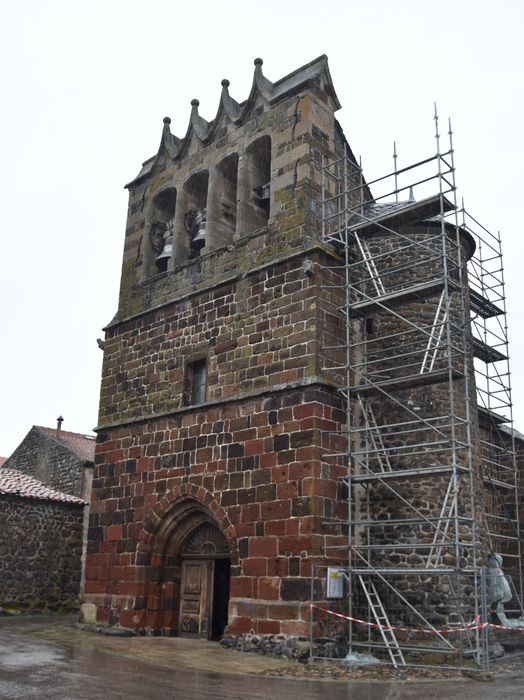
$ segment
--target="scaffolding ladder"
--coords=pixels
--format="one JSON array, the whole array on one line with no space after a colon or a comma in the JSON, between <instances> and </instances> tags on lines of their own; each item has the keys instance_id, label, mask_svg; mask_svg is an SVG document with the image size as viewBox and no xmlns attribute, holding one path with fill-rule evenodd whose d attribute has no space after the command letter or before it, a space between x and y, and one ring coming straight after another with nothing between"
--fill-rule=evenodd
<instances>
[{"instance_id":1,"label":"scaffolding ladder","mask_svg":"<svg viewBox=\"0 0 524 700\"><path fill-rule=\"evenodd\" d=\"M373 617L381 635L386 649L390 657L392 664L395 668L406 665L405 659L380 597L373 581L365 582L364 577L360 574L358 578L366 598Z\"/></svg>"}]
</instances>

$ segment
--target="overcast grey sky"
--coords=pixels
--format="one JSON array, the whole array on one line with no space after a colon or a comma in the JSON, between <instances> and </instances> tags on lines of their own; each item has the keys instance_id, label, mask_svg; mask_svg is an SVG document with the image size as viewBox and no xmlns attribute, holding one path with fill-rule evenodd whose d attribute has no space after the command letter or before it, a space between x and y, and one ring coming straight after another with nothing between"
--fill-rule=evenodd
<instances>
[{"instance_id":1,"label":"overcast grey sky","mask_svg":"<svg viewBox=\"0 0 524 700\"><path fill-rule=\"evenodd\" d=\"M240 102L249 94L255 56L264 58L264 73L273 81L326 52L342 109L337 115L354 152L362 157L367 178L390 171L393 139L397 142L400 166L433 154L433 104L436 100L441 118L451 117L455 134L457 184L469 210L489 229L501 229L505 251L516 426L524 431L524 330L520 328L524 289L521 231L524 149L523 47L524 3L520 0L432 0L303 1L195 2L116 0L81 2L74 0L0 0L1 204L0 308L2 321L0 455L8 456L33 424L53 426L59 413L65 417L64 429L88 433L96 424L102 353L95 342L116 311L128 192L122 188L158 148L164 115L172 116L172 132L183 137L188 123L191 98L199 98L201 115L210 120L215 116L223 77L231 80L230 93Z\"/></svg>"}]
</instances>

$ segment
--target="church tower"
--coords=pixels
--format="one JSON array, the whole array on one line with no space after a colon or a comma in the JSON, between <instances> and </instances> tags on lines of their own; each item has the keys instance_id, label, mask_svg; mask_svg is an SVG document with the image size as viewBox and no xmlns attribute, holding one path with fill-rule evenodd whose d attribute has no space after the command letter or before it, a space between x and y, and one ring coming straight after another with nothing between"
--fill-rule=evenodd
<instances>
[{"instance_id":1,"label":"church tower","mask_svg":"<svg viewBox=\"0 0 524 700\"><path fill-rule=\"evenodd\" d=\"M129 202L118 312L106 331L84 604L96 611L96 620L155 634L183 634L211 638L248 633L297 635L308 634L312 567L336 538L324 521L342 516L347 502L341 497L343 462L324 459L324 453L340 448L340 432L345 419L333 372L323 372L322 349L344 330L333 308L337 291L326 302L320 293L337 258L332 247L321 244L321 162L339 153L345 139L333 116L339 105L324 55L274 83L264 77L261 59L256 59L251 93L243 103L229 95L229 81L223 80L217 115L210 123L200 116L198 99L192 101L189 123L183 139L171 134L171 120L165 117L159 149L128 186Z\"/></svg>"}]
</instances>

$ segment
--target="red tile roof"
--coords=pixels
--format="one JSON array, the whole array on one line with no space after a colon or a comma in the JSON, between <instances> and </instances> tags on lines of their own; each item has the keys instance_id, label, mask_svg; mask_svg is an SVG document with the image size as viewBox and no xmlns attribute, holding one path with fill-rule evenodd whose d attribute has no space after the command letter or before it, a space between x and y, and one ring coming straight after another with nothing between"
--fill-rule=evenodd
<instances>
[{"instance_id":1,"label":"red tile roof","mask_svg":"<svg viewBox=\"0 0 524 700\"><path fill-rule=\"evenodd\" d=\"M29 476L14 470L3 468L0 471L0 494L15 495L24 498L28 498L56 502L80 504L84 505L86 502L76 497L55 490L47 486L41 482Z\"/></svg>"},{"instance_id":2,"label":"red tile roof","mask_svg":"<svg viewBox=\"0 0 524 700\"><path fill-rule=\"evenodd\" d=\"M44 433L47 437L51 438L71 451L79 458L84 461L94 462L95 437L73 432L61 430L57 436L56 428L49 428L41 426L34 426L40 431Z\"/></svg>"}]
</instances>

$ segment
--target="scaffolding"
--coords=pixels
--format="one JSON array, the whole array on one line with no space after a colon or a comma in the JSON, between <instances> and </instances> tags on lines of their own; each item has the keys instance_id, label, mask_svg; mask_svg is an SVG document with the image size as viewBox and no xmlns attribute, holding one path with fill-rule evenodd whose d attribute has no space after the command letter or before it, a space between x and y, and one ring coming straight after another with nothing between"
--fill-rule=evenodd
<instances>
[{"instance_id":1,"label":"scaffolding","mask_svg":"<svg viewBox=\"0 0 524 700\"><path fill-rule=\"evenodd\" d=\"M347 411L344 446L324 456L344 466L348 497L347 518L325 522L328 528L338 527L339 538L326 548L326 562L313 575L326 581L330 560L346 578L344 598L337 610L345 615L334 622L326 611L327 588L312 585L312 631L336 627L348 641L349 657L363 653L396 666L436 664L461 669L474 662L484 669L489 662L487 631L473 624L489 615L485 566L488 555L501 552L522 597L517 478L513 432L505 297L500 238L486 230L457 203L452 129L449 125L447 150L442 151L438 117L435 110L436 154L399 170L395 146L393 171L368 183L346 144L335 160L323 162L322 240L338 253L340 262L328 268L324 313L332 317L331 328L338 328L324 344L325 371L335 381Z\"/></svg>"}]
</instances>

